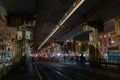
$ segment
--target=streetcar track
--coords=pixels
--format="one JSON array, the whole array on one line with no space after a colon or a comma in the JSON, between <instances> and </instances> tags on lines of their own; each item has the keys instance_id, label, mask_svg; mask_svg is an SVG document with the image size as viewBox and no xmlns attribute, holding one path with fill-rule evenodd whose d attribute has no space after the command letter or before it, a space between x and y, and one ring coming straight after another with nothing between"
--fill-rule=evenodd
<instances>
[{"instance_id":1,"label":"streetcar track","mask_svg":"<svg viewBox=\"0 0 120 80\"><path fill-rule=\"evenodd\" d=\"M51 68L50 68L50 66L44 64L44 65L43 64L41 65L43 70L43 69L45 74L48 74L48 71L47 71L49 69L52 70L54 73L58 73L56 74L59 78L57 80L63 80L64 79L64 80L72 80L68 77L63 74L62 73ZM49 73L49 77L51 77ZM47 66L44 68L44 66ZM63 79L60 79L60 78L63 78ZM54 80L54 79L51 79L51 80ZM52 76L54 76L52 75ZM62 76L60 77L60 76ZM55 78L55 77L54 77ZM55 80L56 80L56 79Z\"/></svg>"},{"instance_id":2,"label":"streetcar track","mask_svg":"<svg viewBox=\"0 0 120 80\"><path fill-rule=\"evenodd\" d=\"M94 80L94 78L97 78L96 75L90 75L90 72L88 70L87 73L84 73L84 76L82 72L83 72L82 69L75 70L76 68L72 68L72 66L71 67L63 66L63 67L60 67L60 66L52 64L57 67L54 68L58 67L61 68L67 71L66 72L70 72L76 74L78 76L85 78L88 80L90 79L90 80ZM74 73L74 72L77 72L77 73ZM87 78L86 78L86 75L87 75ZM103 80L103 77L102 80ZM93 78L93 77L95 77ZM64 67L64 68L63 68ZM74 71L74 72L73 71ZM82 75L81 74L82 74ZM89 75L88 75L89 74ZM89 77L88 77L89 76ZM99 79L98 79L99 80ZM101 80L101 79L100 80Z\"/></svg>"},{"instance_id":3,"label":"streetcar track","mask_svg":"<svg viewBox=\"0 0 120 80\"><path fill-rule=\"evenodd\" d=\"M50 80L108 80L108 78L111 79L115 79L108 76L104 76L104 74L102 77L102 74L99 74L95 73L92 71L87 70L80 67L71 65L63 64L48 62L39 62L39 64L47 75L52 79ZM118 80L120 79L116 79L114 80ZM57 75L57 79L56 77Z\"/></svg>"},{"instance_id":4,"label":"streetcar track","mask_svg":"<svg viewBox=\"0 0 120 80\"><path fill-rule=\"evenodd\" d=\"M44 75L45 75L48 80L52 80L51 79L48 75L47 73L46 75L46 73L38 63L36 63L38 67L40 70L41 71L42 71ZM43 79L43 76L42 77Z\"/></svg>"},{"instance_id":5,"label":"streetcar track","mask_svg":"<svg viewBox=\"0 0 120 80\"><path fill-rule=\"evenodd\" d=\"M107 80L107 79L109 76L106 77L106 75L100 74L97 73L93 71L85 69L82 68L77 66L69 65L69 67L65 66L68 70L68 68L74 70L75 69L79 69L76 71L81 71L82 70L87 72L85 73L81 73L87 75L87 77L90 76L94 77L96 79L97 77L98 79L96 80ZM64 66L65 65L67 64L60 64ZM90 73L95 73L94 75ZM111 76L110 78L112 78ZM97 76L98 75L100 76ZM99 77L100 78L98 78L98 77Z\"/></svg>"},{"instance_id":6,"label":"streetcar track","mask_svg":"<svg viewBox=\"0 0 120 80\"><path fill-rule=\"evenodd\" d=\"M65 79L70 80L71 80L69 77L61 73L61 72L50 67L50 65L45 65L52 70L65 78Z\"/></svg>"},{"instance_id":7,"label":"streetcar track","mask_svg":"<svg viewBox=\"0 0 120 80\"><path fill-rule=\"evenodd\" d=\"M44 64L50 65L52 68L55 68L62 73L68 76L70 76L70 78L72 78L73 80L78 80L78 79L81 80L83 78L83 75L85 79L84 80L96 80L97 79L97 80L107 80L109 78L109 79L114 79L114 78L100 74L94 73L85 69L85 70L84 69L77 66L72 66L71 65L68 67L66 65L62 65L57 63L57 64L56 63L53 63L51 64L50 62L49 63L48 62ZM77 73L76 74L72 74L76 76L75 79L71 76L72 75L71 71L73 72L76 72L77 71ZM80 76L81 77L81 79L77 77L78 75L81 75L82 74L82 76ZM62 68L66 67L65 69L62 69ZM116 78L115 80L120 80ZM71 75L68 75L68 74L71 74ZM92 75L91 73L93 73ZM68 70L68 69L70 69ZM69 70L71 70L69 71ZM98 75L100 75L98 76ZM50 63L50 64L49 63ZM53 66L52 66L53 65ZM58 68L59 67L59 68ZM62 70L61 69L62 69ZM77 75L77 76L76 75Z\"/></svg>"},{"instance_id":8,"label":"streetcar track","mask_svg":"<svg viewBox=\"0 0 120 80\"><path fill-rule=\"evenodd\" d=\"M63 69L66 73L67 71L66 75L67 73L71 73L77 76L72 76L76 78L76 79L80 79L83 78L85 80L90 80L88 79L93 80L95 80L90 78L92 77L87 77L83 75L82 75L79 73L80 74L73 72L74 71L69 69L68 71L68 69L64 69L61 67L56 65L53 66L50 67L53 67L60 71L61 70ZM59 67L59 69L57 68ZM55 66L56 66L56 67L55 68ZM61 68L62 69L60 69L60 68Z\"/></svg>"}]
</instances>

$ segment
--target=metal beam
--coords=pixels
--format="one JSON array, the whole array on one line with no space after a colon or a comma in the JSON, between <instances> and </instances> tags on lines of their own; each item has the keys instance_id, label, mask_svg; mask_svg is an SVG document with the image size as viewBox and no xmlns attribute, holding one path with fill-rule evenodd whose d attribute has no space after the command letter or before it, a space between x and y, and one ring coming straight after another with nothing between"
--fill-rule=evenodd
<instances>
[{"instance_id":1,"label":"metal beam","mask_svg":"<svg viewBox=\"0 0 120 80\"><path fill-rule=\"evenodd\" d=\"M65 27L67 28L63 30L65 31L63 31L58 35L56 37L53 41L55 41L59 39L64 35L76 28L83 23L93 16L98 12L104 9L105 8L106 8L114 2L114 0L103 0L97 4L95 5L97 6L95 6L86 13L85 12L84 16L81 17L71 25L67 27Z\"/></svg>"}]
</instances>

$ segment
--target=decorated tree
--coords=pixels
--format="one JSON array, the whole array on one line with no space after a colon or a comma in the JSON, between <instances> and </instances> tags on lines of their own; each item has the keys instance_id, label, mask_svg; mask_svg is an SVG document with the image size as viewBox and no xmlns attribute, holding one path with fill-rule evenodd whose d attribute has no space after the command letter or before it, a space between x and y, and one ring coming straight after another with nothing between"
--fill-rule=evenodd
<instances>
[{"instance_id":1,"label":"decorated tree","mask_svg":"<svg viewBox=\"0 0 120 80\"><path fill-rule=\"evenodd\" d=\"M88 48L88 44L86 43L81 43L80 50L83 54Z\"/></svg>"}]
</instances>

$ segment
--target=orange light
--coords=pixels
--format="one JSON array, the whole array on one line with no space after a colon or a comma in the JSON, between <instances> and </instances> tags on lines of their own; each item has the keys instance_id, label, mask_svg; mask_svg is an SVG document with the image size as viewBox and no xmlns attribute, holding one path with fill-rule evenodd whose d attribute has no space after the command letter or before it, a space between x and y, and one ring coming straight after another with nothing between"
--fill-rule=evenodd
<instances>
[{"instance_id":1,"label":"orange light","mask_svg":"<svg viewBox=\"0 0 120 80\"><path fill-rule=\"evenodd\" d=\"M100 36L100 40L102 37L103 36Z\"/></svg>"},{"instance_id":2,"label":"orange light","mask_svg":"<svg viewBox=\"0 0 120 80\"><path fill-rule=\"evenodd\" d=\"M104 35L104 38L106 38L106 35Z\"/></svg>"},{"instance_id":3,"label":"orange light","mask_svg":"<svg viewBox=\"0 0 120 80\"><path fill-rule=\"evenodd\" d=\"M47 48L51 48L50 44L48 47L47 45Z\"/></svg>"}]
</instances>

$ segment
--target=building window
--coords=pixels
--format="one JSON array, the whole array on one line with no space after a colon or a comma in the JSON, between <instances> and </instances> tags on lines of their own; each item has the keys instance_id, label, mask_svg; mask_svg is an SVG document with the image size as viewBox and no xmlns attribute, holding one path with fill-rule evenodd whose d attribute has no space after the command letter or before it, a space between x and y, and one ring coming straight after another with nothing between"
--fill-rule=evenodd
<instances>
[{"instance_id":1,"label":"building window","mask_svg":"<svg viewBox=\"0 0 120 80\"><path fill-rule=\"evenodd\" d=\"M108 39L108 41L111 41L111 39Z\"/></svg>"},{"instance_id":2,"label":"building window","mask_svg":"<svg viewBox=\"0 0 120 80\"><path fill-rule=\"evenodd\" d=\"M105 46L106 48L106 43Z\"/></svg>"}]
</instances>

